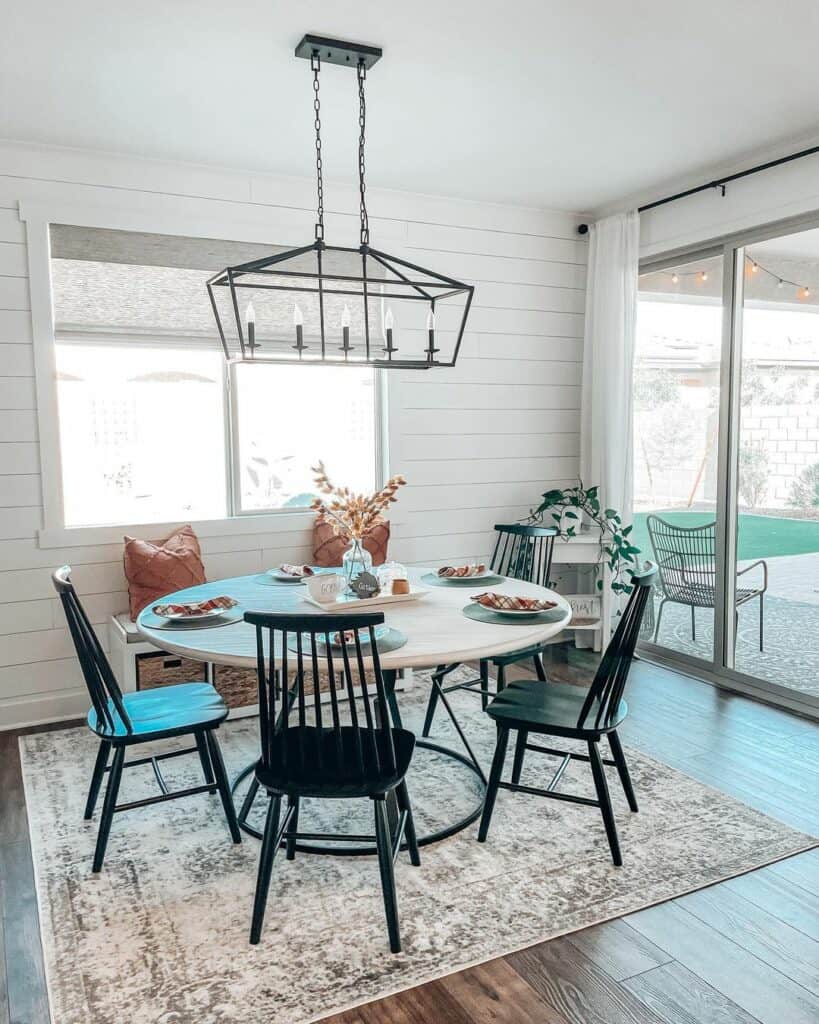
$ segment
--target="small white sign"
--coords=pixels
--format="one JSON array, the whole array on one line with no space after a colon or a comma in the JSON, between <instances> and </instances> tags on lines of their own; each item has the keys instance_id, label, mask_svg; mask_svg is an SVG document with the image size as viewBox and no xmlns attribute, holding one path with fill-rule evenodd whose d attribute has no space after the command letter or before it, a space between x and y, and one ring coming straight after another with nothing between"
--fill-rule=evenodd
<instances>
[{"instance_id":1,"label":"small white sign","mask_svg":"<svg viewBox=\"0 0 819 1024\"><path fill-rule=\"evenodd\" d=\"M577 594L575 595L565 595L565 598L568 602L572 610L573 619L599 619L601 614L601 599L599 595L587 594Z\"/></svg>"}]
</instances>

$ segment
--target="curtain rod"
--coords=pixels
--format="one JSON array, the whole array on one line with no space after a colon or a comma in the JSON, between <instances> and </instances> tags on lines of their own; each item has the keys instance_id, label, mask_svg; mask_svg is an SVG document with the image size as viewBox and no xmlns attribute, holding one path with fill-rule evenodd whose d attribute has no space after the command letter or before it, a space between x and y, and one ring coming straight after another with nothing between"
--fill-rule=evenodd
<instances>
[{"instance_id":1,"label":"curtain rod","mask_svg":"<svg viewBox=\"0 0 819 1024\"><path fill-rule=\"evenodd\" d=\"M794 161L798 159L819 153L819 145L763 163L750 168L700 185L654 201L638 208L638 212L642 213L660 206L712 189L720 189L724 197L726 190L726 185L741 178ZM583 223L578 226L578 234L585 235L589 230L589 224Z\"/></svg>"}]
</instances>

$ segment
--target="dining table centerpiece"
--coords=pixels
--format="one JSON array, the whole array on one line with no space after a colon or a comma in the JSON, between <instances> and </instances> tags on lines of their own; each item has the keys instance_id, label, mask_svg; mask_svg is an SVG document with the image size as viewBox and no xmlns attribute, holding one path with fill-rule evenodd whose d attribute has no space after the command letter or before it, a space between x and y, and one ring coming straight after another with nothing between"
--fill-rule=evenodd
<instances>
[{"instance_id":1,"label":"dining table centerpiece","mask_svg":"<svg viewBox=\"0 0 819 1024\"><path fill-rule=\"evenodd\" d=\"M349 545L342 555L342 572L349 592L352 581L362 572L371 572L373 564L372 557L362 542L367 533L382 517L383 511L392 503L397 501L396 495L400 487L406 484L405 478L399 474L390 478L382 488L370 494L354 492L347 487L334 485L328 477L323 461L319 461L312 469L315 475L314 482L319 494L314 499L310 507L331 524L334 534L349 540Z\"/></svg>"}]
</instances>

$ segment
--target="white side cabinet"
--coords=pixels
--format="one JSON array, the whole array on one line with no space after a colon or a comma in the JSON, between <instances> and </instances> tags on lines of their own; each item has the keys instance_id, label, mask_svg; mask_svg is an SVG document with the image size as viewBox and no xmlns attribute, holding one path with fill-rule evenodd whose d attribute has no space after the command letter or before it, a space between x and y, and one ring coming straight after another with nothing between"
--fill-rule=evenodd
<instances>
[{"instance_id":1,"label":"white side cabinet","mask_svg":"<svg viewBox=\"0 0 819 1024\"><path fill-rule=\"evenodd\" d=\"M577 625L571 623L566 629L574 631L576 647L587 647L590 636L594 651L600 652L609 639L613 609L610 571L605 562L600 563L600 531L591 531L566 540L557 537L554 545L552 563L553 569L574 567L591 569L599 565L600 577L604 581L602 590L594 588L586 594L566 594L567 599L596 598L597 617L582 615Z\"/></svg>"}]
</instances>

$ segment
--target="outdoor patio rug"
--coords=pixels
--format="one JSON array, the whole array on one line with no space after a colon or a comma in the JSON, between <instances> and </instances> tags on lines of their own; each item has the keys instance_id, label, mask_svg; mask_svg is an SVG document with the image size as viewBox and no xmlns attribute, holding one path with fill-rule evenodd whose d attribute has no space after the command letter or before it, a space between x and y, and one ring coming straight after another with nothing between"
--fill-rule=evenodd
<instances>
[{"instance_id":1,"label":"outdoor patio rug","mask_svg":"<svg viewBox=\"0 0 819 1024\"><path fill-rule=\"evenodd\" d=\"M758 613L759 603L755 599L740 607L736 667L801 693L819 697L819 604L795 601L767 594L765 601L764 652L759 652ZM663 611L658 642L673 650L711 661L714 638L714 617L711 609L696 609L696 640L692 640L690 607L668 602Z\"/></svg>"},{"instance_id":2,"label":"outdoor patio rug","mask_svg":"<svg viewBox=\"0 0 819 1024\"><path fill-rule=\"evenodd\" d=\"M21 746L49 990L54 1024L299 1024L717 882L817 845L814 840L631 749L628 754L641 811L630 815L615 775L610 780L626 864L614 869L597 809L501 792L487 845L475 842L476 824L448 841L423 849L421 869L400 854L396 869L404 953L390 955L375 857L344 858L299 854L293 863L277 857L261 945L250 947L248 935L259 843L247 837L240 847L230 843L217 796L200 796L128 812L115 819L103 872L93 877L90 868L97 823L84 823L81 813L97 744L86 729L23 736ZM475 801L476 791L466 770L434 754L418 750L409 780L419 828L425 830ZM219 731L229 771L235 773L257 756L256 720L229 722ZM303 809L303 828L322 829L332 811L343 809L343 831L371 831L369 801ZM490 760L495 734L476 700L463 692L455 697L484 764ZM134 799L156 791L149 767L125 772L121 800ZM417 727L429 687L421 676L401 701L406 721ZM199 767L196 755L168 763L172 784L194 783ZM560 784L563 791L592 792L587 765L573 764ZM523 781L536 785L543 777L543 757L530 753ZM437 736L449 734L439 711Z\"/></svg>"}]
</instances>

